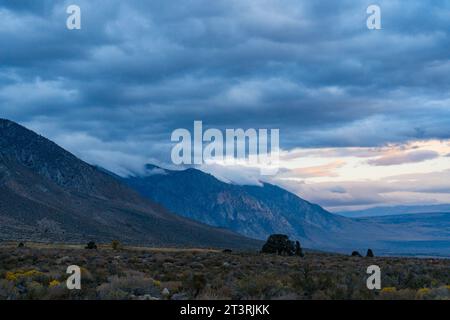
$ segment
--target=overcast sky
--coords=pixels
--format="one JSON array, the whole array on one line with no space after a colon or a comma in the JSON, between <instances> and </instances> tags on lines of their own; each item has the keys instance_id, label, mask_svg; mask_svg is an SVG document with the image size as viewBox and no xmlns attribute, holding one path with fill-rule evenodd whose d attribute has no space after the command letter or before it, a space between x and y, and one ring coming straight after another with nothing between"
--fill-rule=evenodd
<instances>
[{"instance_id":1,"label":"overcast sky","mask_svg":"<svg viewBox=\"0 0 450 320\"><path fill-rule=\"evenodd\" d=\"M382 30L368 30L366 9L374 1L342 0L338 1L262 0L166 0L140 1L87 0L53 1L18 0L0 2L0 116L19 122L48 137L82 158L123 175L140 171L146 161L170 166L171 132L177 128L192 128L194 120L202 120L205 126L217 128L279 128L283 160L280 174L270 179L305 198L335 210L392 204L435 203L450 202L450 1L441 0L376 1L382 12ZM223 178L240 183L259 179L251 169L211 167L203 169ZM79 4L82 14L82 30L66 29L66 9L69 4Z\"/></svg>"}]
</instances>

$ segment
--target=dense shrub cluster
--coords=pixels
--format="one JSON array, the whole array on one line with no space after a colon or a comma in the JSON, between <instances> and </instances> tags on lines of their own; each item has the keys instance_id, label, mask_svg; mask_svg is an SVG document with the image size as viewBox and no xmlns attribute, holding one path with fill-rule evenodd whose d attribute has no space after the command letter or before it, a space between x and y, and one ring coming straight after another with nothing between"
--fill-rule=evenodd
<instances>
[{"instance_id":1,"label":"dense shrub cluster","mask_svg":"<svg viewBox=\"0 0 450 320\"><path fill-rule=\"evenodd\" d=\"M292 256L294 255L303 257L304 255L299 241L291 241L287 235L279 234L274 234L269 236L268 240L266 242L263 246L261 252L263 253L283 255L288 256Z\"/></svg>"}]
</instances>

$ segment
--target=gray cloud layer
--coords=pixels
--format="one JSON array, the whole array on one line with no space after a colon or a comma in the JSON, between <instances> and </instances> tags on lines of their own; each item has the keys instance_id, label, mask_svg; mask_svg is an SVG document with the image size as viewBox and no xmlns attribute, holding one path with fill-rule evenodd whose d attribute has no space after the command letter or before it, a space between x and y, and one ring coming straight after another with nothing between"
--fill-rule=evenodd
<instances>
[{"instance_id":1,"label":"gray cloud layer","mask_svg":"<svg viewBox=\"0 0 450 320\"><path fill-rule=\"evenodd\" d=\"M281 129L281 144L283 148L318 146L374 146L414 139L450 138L450 58L450 3L446 1L381 1L383 31L371 31L366 28L366 8L372 1L225 0L155 1L76 0L82 10L82 31L70 31L65 28L66 7L74 1L30 1L4 1L0 5L0 115L29 125L85 158L120 172L134 170L148 158L164 162L170 155L170 131L180 127L191 128L194 120L203 120L206 126L225 128L248 127Z\"/></svg>"}]
</instances>

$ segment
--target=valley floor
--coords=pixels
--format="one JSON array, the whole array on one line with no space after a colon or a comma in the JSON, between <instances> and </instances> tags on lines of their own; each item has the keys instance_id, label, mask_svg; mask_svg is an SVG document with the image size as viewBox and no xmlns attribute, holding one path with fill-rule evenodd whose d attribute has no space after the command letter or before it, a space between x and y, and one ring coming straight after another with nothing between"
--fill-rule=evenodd
<instances>
[{"instance_id":1,"label":"valley floor","mask_svg":"<svg viewBox=\"0 0 450 320\"><path fill-rule=\"evenodd\" d=\"M100 246L98 250L89 250L77 245L49 245L27 244L22 248L17 248L17 244L0 244L0 299L172 299L176 300L189 299L450 299L450 259L372 258L360 258L334 254L308 253L304 258L279 256L240 252L226 253L217 250L195 249L174 249L127 247L114 250L109 246ZM381 269L382 289L371 291L366 287L367 269L371 265L378 265ZM81 269L81 290L68 290L66 284L68 265L78 265Z\"/></svg>"}]
</instances>

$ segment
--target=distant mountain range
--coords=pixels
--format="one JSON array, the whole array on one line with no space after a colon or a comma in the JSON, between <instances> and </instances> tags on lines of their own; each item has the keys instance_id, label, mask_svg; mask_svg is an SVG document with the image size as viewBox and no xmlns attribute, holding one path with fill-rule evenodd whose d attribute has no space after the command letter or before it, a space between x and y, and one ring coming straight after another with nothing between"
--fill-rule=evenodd
<instances>
[{"instance_id":1,"label":"distant mountain range","mask_svg":"<svg viewBox=\"0 0 450 320\"><path fill-rule=\"evenodd\" d=\"M376 248L380 253L401 254L423 254L450 255L450 246L443 248L442 243L450 244L450 238L447 233L450 227L446 222L449 216L440 216L444 221L433 221L429 223L424 218L414 225L404 219L387 221L364 219L352 219L329 213L318 205L310 203L279 187L265 183L259 186L236 185L223 182L211 175L192 168L180 171L169 170L151 165L147 165L147 174L123 179L126 183L144 196L183 216L212 225L226 228L250 237L262 239L273 233L284 233L295 239L299 239L308 248L342 252L348 252L354 249L364 250L369 247ZM410 243L417 243L417 249ZM418 243L428 243L428 247ZM427 222L429 227L424 227ZM436 240L436 246L432 245Z\"/></svg>"},{"instance_id":2,"label":"distant mountain range","mask_svg":"<svg viewBox=\"0 0 450 320\"><path fill-rule=\"evenodd\" d=\"M400 206L378 207L370 208L370 209L351 211L346 211L337 212L335 213L346 217L373 217L377 216L400 215L406 214L429 213L440 213L445 212L450 213L450 204L441 204L439 205L431 205L409 206Z\"/></svg>"},{"instance_id":3,"label":"distant mountain range","mask_svg":"<svg viewBox=\"0 0 450 320\"><path fill-rule=\"evenodd\" d=\"M351 220L331 214L319 206L310 203L276 186L265 183L261 186L242 186L222 182L211 175L192 168L187 170L177 171L166 170L152 165L147 165L147 170L150 174L140 177L130 177L123 180L130 186L146 197L183 216L215 226L226 228L257 239L266 239L271 233L285 232L295 238L301 238L306 244L310 239L317 243L314 234L341 228L342 224ZM323 239L323 235L317 238Z\"/></svg>"},{"instance_id":4,"label":"distant mountain range","mask_svg":"<svg viewBox=\"0 0 450 320\"><path fill-rule=\"evenodd\" d=\"M376 224L387 229L394 227L402 233L402 241L394 241L385 239L383 253L388 255L398 253L416 255L429 255L450 257L450 213L440 213L432 212L430 213L418 213L410 214L360 218L357 220L367 222L372 224Z\"/></svg>"},{"instance_id":5,"label":"distant mountain range","mask_svg":"<svg viewBox=\"0 0 450 320\"><path fill-rule=\"evenodd\" d=\"M143 197L112 176L84 162L47 139L11 121L0 119L0 240L82 242L93 241L110 241L114 239L127 243L153 245L176 246L249 248L258 248L261 243L223 229L215 228L169 213L166 209Z\"/></svg>"},{"instance_id":6,"label":"distant mountain range","mask_svg":"<svg viewBox=\"0 0 450 320\"><path fill-rule=\"evenodd\" d=\"M11 121L0 119L0 240L62 242L83 242L91 241L107 242L116 239L124 243L161 246L207 247L249 249L256 250L262 246L262 240L272 233L283 233L302 242L303 247L347 253L354 250L364 251L371 247L378 254L402 254L450 256L450 215L445 213L353 219L330 213L319 206L311 203L279 187L266 183L256 186L244 186L225 183L208 174L195 169L175 171L148 165L146 175L123 178L86 163L47 139Z\"/></svg>"}]
</instances>

